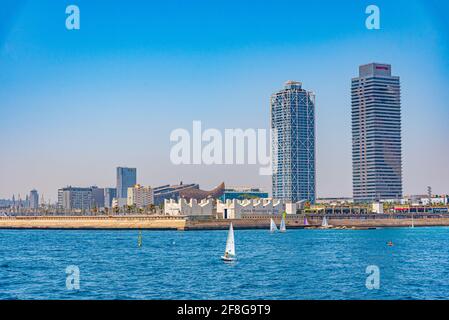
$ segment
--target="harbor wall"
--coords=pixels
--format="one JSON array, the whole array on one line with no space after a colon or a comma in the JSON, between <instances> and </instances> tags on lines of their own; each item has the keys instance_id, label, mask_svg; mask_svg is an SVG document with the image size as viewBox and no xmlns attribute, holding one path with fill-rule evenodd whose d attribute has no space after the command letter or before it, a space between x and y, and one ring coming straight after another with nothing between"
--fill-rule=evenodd
<instances>
[{"instance_id":1,"label":"harbor wall","mask_svg":"<svg viewBox=\"0 0 449 320\"><path fill-rule=\"evenodd\" d=\"M227 229L231 221L236 229L268 229L271 216L256 216L248 216L242 219L220 219L200 217L164 216L115 216L111 217L105 216L45 216L23 217L0 217L0 228L5 229L143 229L166 230L220 230ZM397 219L397 218L368 219L366 218L353 217L349 218L337 218L339 219L328 218L328 224L335 227L358 228L395 227L410 227L412 224L412 219L406 218ZM297 215L287 216L286 222L287 228L309 228L320 227L321 223L321 217L309 217L309 226L304 226L304 216ZM413 219L413 223L415 227L426 226L449 226L449 217L442 217L425 218ZM280 216L273 219L279 226L280 220Z\"/></svg>"},{"instance_id":2,"label":"harbor wall","mask_svg":"<svg viewBox=\"0 0 449 320\"><path fill-rule=\"evenodd\" d=\"M126 216L108 217L74 216L62 216L38 217L0 217L0 228L21 229L144 229L167 230L185 230L186 219L180 217L158 217Z\"/></svg>"}]
</instances>

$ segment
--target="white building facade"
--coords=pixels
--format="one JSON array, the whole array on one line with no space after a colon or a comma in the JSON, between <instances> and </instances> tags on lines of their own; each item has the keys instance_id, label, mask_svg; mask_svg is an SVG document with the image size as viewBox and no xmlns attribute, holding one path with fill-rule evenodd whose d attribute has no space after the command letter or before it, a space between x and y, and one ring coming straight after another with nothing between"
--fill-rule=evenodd
<instances>
[{"instance_id":1,"label":"white building facade","mask_svg":"<svg viewBox=\"0 0 449 320\"><path fill-rule=\"evenodd\" d=\"M239 219L247 215L278 215L282 214L285 210L286 206L284 201L280 200L275 200L267 198L268 199L242 200L228 200L225 202L217 201L217 215L225 219Z\"/></svg>"},{"instance_id":2,"label":"white building facade","mask_svg":"<svg viewBox=\"0 0 449 320\"><path fill-rule=\"evenodd\" d=\"M142 186L138 184L137 184L133 187L128 188L127 195L127 205L130 206L134 206L137 208L144 208L150 205L154 204L154 195L153 190L151 187L147 186Z\"/></svg>"},{"instance_id":3,"label":"white building facade","mask_svg":"<svg viewBox=\"0 0 449 320\"><path fill-rule=\"evenodd\" d=\"M190 199L189 203L185 198L180 198L179 200L169 199L165 199L164 204L164 212L166 215L175 216L212 216L214 207L212 199L205 199L199 202L195 199Z\"/></svg>"}]
</instances>

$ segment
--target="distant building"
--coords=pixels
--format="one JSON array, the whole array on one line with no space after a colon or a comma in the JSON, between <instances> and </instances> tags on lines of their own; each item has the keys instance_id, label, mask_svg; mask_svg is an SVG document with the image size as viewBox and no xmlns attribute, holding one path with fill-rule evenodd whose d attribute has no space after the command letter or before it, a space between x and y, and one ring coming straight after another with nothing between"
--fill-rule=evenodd
<instances>
[{"instance_id":1,"label":"distant building","mask_svg":"<svg viewBox=\"0 0 449 320\"><path fill-rule=\"evenodd\" d=\"M154 204L156 205L160 205L164 203L164 200L168 199L166 200L172 199L176 200L180 198L180 191L184 190L193 189L199 189L199 185L197 184L183 184L182 182L178 185L165 185L157 187L153 189L154 193Z\"/></svg>"},{"instance_id":2,"label":"distant building","mask_svg":"<svg viewBox=\"0 0 449 320\"><path fill-rule=\"evenodd\" d=\"M112 201L112 208L122 208L127 206L127 199L119 198L114 198Z\"/></svg>"},{"instance_id":3,"label":"distant building","mask_svg":"<svg viewBox=\"0 0 449 320\"><path fill-rule=\"evenodd\" d=\"M376 202L372 203L372 212L378 214L383 214L384 212L384 204L379 202Z\"/></svg>"},{"instance_id":4,"label":"distant building","mask_svg":"<svg viewBox=\"0 0 449 320\"><path fill-rule=\"evenodd\" d=\"M5 199L0 199L0 208L7 208L12 207L14 203L13 200Z\"/></svg>"},{"instance_id":5,"label":"distant building","mask_svg":"<svg viewBox=\"0 0 449 320\"><path fill-rule=\"evenodd\" d=\"M266 199L250 200L242 200L242 201L234 199L235 200L228 200L225 202L217 201L217 215L224 219L238 219L242 218L246 215L273 215L271 214L281 215L285 210L285 202L281 200Z\"/></svg>"},{"instance_id":6,"label":"distant building","mask_svg":"<svg viewBox=\"0 0 449 320\"><path fill-rule=\"evenodd\" d=\"M303 200L307 200L314 203L316 195L315 138L315 96L313 92L304 90L300 82L292 81L288 81L285 85L283 89L273 94L270 101L271 109L272 151L273 174L272 175L272 190L273 198L291 202L297 202Z\"/></svg>"},{"instance_id":7,"label":"distant building","mask_svg":"<svg viewBox=\"0 0 449 320\"><path fill-rule=\"evenodd\" d=\"M340 198L318 198L316 201L316 203L321 204L338 204L353 203L353 198L347 197L342 197Z\"/></svg>"},{"instance_id":8,"label":"distant building","mask_svg":"<svg viewBox=\"0 0 449 320\"><path fill-rule=\"evenodd\" d=\"M446 206L449 205L449 196L447 195L432 195L430 199L428 195L409 195L411 196L406 196L402 199L401 204L409 204L415 206L425 205L423 206L433 205L435 206L442 205Z\"/></svg>"},{"instance_id":9,"label":"distant building","mask_svg":"<svg viewBox=\"0 0 449 320\"><path fill-rule=\"evenodd\" d=\"M166 200L172 199L177 200L180 198L184 198L188 200L195 199L199 201L203 199L210 198L218 198L223 195L225 187L224 183L222 183L214 189L207 191L199 189L199 184L183 184L182 182L178 185L166 185L154 188L154 204L157 205L163 204L165 199Z\"/></svg>"},{"instance_id":10,"label":"distant building","mask_svg":"<svg viewBox=\"0 0 449 320\"><path fill-rule=\"evenodd\" d=\"M180 200L169 199L171 200L165 200L164 205L164 210L166 215L176 216L180 215L187 216L211 216L213 213L213 199L204 199L199 202L195 199L191 199L190 202L183 198L178 199Z\"/></svg>"},{"instance_id":11,"label":"distant building","mask_svg":"<svg viewBox=\"0 0 449 320\"><path fill-rule=\"evenodd\" d=\"M351 95L352 99L352 151L353 173L353 196L355 202L370 202L388 199L394 199L398 200L402 198L402 171L401 138L401 115L400 82L399 77L391 75L391 65L372 63L359 67L359 77L352 79Z\"/></svg>"},{"instance_id":12,"label":"distant building","mask_svg":"<svg viewBox=\"0 0 449 320\"><path fill-rule=\"evenodd\" d=\"M222 202L226 202L228 200L233 200L235 199L240 200L251 199L268 198L268 193L263 191L260 191L262 190L258 188L240 187L233 187L229 188L225 188L223 195L219 198Z\"/></svg>"},{"instance_id":13,"label":"distant building","mask_svg":"<svg viewBox=\"0 0 449 320\"><path fill-rule=\"evenodd\" d=\"M104 188L104 207L107 208L111 208L112 206L113 199L117 197L116 190L115 188Z\"/></svg>"},{"instance_id":14,"label":"distant building","mask_svg":"<svg viewBox=\"0 0 449 320\"><path fill-rule=\"evenodd\" d=\"M39 207L39 195L37 191L38 190L32 189L29 196L29 208L32 209L38 209Z\"/></svg>"},{"instance_id":15,"label":"distant building","mask_svg":"<svg viewBox=\"0 0 449 320\"><path fill-rule=\"evenodd\" d=\"M128 192L127 205L130 206L134 206L137 208L144 208L154 203L154 199L153 190L150 186L145 187L138 184L133 187L128 188Z\"/></svg>"},{"instance_id":16,"label":"distant building","mask_svg":"<svg viewBox=\"0 0 449 320\"><path fill-rule=\"evenodd\" d=\"M117 187L116 185L117 198L122 199L127 199L128 196L127 191L128 193L128 188L132 187L137 184L137 179L136 168L117 167L117 172Z\"/></svg>"},{"instance_id":17,"label":"distant building","mask_svg":"<svg viewBox=\"0 0 449 320\"><path fill-rule=\"evenodd\" d=\"M198 201L202 201L200 200L209 198L216 199L217 199L222 196L225 189L225 186L224 182L219 185L213 189L208 191L199 189L185 189L180 191L179 194L181 198L184 198L188 200L192 199L196 199Z\"/></svg>"},{"instance_id":18,"label":"distant building","mask_svg":"<svg viewBox=\"0 0 449 320\"><path fill-rule=\"evenodd\" d=\"M92 191L93 207L97 208L97 209L106 207L105 206L105 193L103 188L99 188L94 186L90 188L92 189Z\"/></svg>"},{"instance_id":19,"label":"distant building","mask_svg":"<svg viewBox=\"0 0 449 320\"><path fill-rule=\"evenodd\" d=\"M58 205L61 209L68 210L89 210L93 207L92 188L74 187L69 186L58 190Z\"/></svg>"}]
</instances>

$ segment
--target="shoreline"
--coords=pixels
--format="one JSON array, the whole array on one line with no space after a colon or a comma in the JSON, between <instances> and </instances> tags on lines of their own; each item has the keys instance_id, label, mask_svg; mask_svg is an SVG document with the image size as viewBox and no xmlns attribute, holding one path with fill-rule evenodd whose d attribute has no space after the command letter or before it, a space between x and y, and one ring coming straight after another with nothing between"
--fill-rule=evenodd
<instances>
[{"instance_id":1,"label":"shoreline","mask_svg":"<svg viewBox=\"0 0 449 320\"><path fill-rule=\"evenodd\" d=\"M278 225L280 221L280 217L252 215L241 219L216 219L212 217L157 216L36 216L0 217L0 229L28 229L51 230L130 230L139 229L143 230L166 231L170 230L185 231L208 230L227 230L231 221L235 229L267 229L272 217ZM411 219L407 217L403 218L380 217L372 218L352 216L348 217L328 218L330 227L323 229L350 230L361 230L380 228L390 228L411 227L413 221L414 227L426 227L449 226L449 217L438 217ZM321 229L321 216L308 216L309 225L304 225L304 215L292 215L286 217L286 227L292 229Z\"/></svg>"}]
</instances>

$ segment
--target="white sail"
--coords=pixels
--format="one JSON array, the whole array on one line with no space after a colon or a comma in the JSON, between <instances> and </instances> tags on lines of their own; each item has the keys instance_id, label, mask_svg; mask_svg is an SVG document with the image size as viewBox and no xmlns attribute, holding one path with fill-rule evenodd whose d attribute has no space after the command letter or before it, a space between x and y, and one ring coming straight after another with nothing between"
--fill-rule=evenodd
<instances>
[{"instance_id":1,"label":"white sail","mask_svg":"<svg viewBox=\"0 0 449 320\"><path fill-rule=\"evenodd\" d=\"M278 230L278 229L273 219L271 219L270 222L270 232L274 232Z\"/></svg>"},{"instance_id":2,"label":"white sail","mask_svg":"<svg viewBox=\"0 0 449 320\"><path fill-rule=\"evenodd\" d=\"M285 220L283 217L280 224L280 230L281 232L285 232L286 230L286 225Z\"/></svg>"},{"instance_id":3,"label":"white sail","mask_svg":"<svg viewBox=\"0 0 449 320\"><path fill-rule=\"evenodd\" d=\"M324 227L328 227L328 222L326 217L325 215L322 221L322 225L320 226Z\"/></svg>"},{"instance_id":4,"label":"white sail","mask_svg":"<svg viewBox=\"0 0 449 320\"><path fill-rule=\"evenodd\" d=\"M225 255L227 252L228 256L232 257L235 256L235 249L234 236L234 232L232 223L231 222L230 226L227 239L226 246Z\"/></svg>"}]
</instances>

